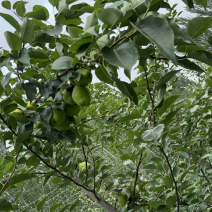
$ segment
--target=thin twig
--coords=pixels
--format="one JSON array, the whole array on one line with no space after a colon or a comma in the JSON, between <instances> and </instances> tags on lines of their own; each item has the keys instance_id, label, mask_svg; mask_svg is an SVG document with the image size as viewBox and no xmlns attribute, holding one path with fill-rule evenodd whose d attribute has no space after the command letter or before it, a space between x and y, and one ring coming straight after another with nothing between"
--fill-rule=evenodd
<instances>
[{"instance_id":1,"label":"thin twig","mask_svg":"<svg viewBox=\"0 0 212 212\"><path fill-rule=\"evenodd\" d=\"M200 169L203 175L203 176L208 183L211 184L210 180L208 179L205 173L202 168Z\"/></svg>"},{"instance_id":2,"label":"thin twig","mask_svg":"<svg viewBox=\"0 0 212 212\"><path fill-rule=\"evenodd\" d=\"M141 153L137 166L136 171L136 175L134 183L133 193L132 200L132 210L134 208L134 204L135 196L136 186L138 178L140 164L141 164L142 155Z\"/></svg>"},{"instance_id":3,"label":"thin twig","mask_svg":"<svg viewBox=\"0 0 212 212\"><path fill-rule=\"evenodd\" d=\"M179 208L180 204L180 200L178 192L177 183L177 181L175 180L172 168L168 158L165 152L161 146L159 144L158 146L160 150L163 154L167 162L170 172L171 177L175 186L175 191L177 199L177 212L181 211L180 210L180 206Z\"/></svg>"}]
</instances>

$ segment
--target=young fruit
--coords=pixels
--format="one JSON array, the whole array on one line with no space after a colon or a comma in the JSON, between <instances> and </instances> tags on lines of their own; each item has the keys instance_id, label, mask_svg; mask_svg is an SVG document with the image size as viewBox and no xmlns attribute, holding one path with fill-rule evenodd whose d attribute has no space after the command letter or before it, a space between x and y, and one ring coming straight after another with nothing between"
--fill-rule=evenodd
<instances>
[{"instance_id":1,"label":"young fruit","mask_svg":"<svg viewBox=\"0 0 212 212\"><path fill-rule=\"evenodd\" d=\"M81 162L83 163L79 163L78 167L80 172L83 172L86 168L86 162ZM87 168L91 167L90 166L89 162L88 164L87 162Z\"/></svg>"},{"instance_id":2,"label":"young fruit","mask_svg":"<svg viewBox=\"0 0 212 212\"><path fill-rule=\"evenodd\" d=\"M76 79L75 83L78 85L83 85L85 86L89 84L90 82L91 84L92 78L92 74L89 70L85 69L79 69L75 72L78 73L82 74L81 75L80 79L78 82Z\"/></svg>"},{"instance_id":3,"label":"young fruit","mask_svg":"<svg viewBox=\"0 0 212 212\"><path fill-rule=\"evenodd\" d=\"M42 128L43 124L39 121L37 121L35 125L34 123L34 128L37 129Z\"/></svg>"},{"instance_id":4,"label":"young fruit","mask_svg":"<svg viewBox=\"0 0 212 212\"><path fill-rule=\"evenodd\" d=\"M133 192L134 188L135 187L131 186L127 188L129 191L131 195L132 198L133 196ZM135 190L135 198L139 197L139 190L137 187Z\"/></svg>"},{"instance_id":5,"label":"young fruit","mask_svg":"<svg viewBox=\"0 0 212 212\"><path fill-rule=\"evenodd\" d=\"M33 102L28 101L27 104L27 105L26 109L29 110L36 110L37 107L35 103Z\"/></svg>"},{"instance_id":6,"label":"young fruit","mask_svg":"<svg viewBox=\"0 0 212 212\"><path fill-rule=\"evenodd\" d=\"M53 119L56 123L57 124L59 125L62 124L65 119L66 115L65 111L64 111L60 109L53 109L53 116L52 114Z\"/></svg>"},{"instance_id":7,"label":"young fruit","mask_svg":"<svg viewBox=\"0 0 212 212\"><path fill-rule=\"evenodd\" d=\"M70 127L71 122L69 118L69 117L66 116L63 122L59 125L60 124L55 124L54 127L59 131L65 131L69 129Z\"/></svg>"},{"instance_id":8,"label":"young fruit","mask_svg":"<svg viewBox=\"0 0 212 212\"><path fill-rule=\"evenodd\" d=\"M76 104L73 99L72 97L72 93L68 91L67 90L66 88L63 93L63 100L67 103L71 105L72 105Z\"/></svg>"},{"instance_id":9,"label":"young fruit","mask_svg":"<svg viewBox=\"0 0 212 212\"><path fill-rule=\"evenodd\" d=\"M79 106L75 104L76 105L71 105L67 103L65 103L64 108L64 110L67 116L71 116L70 117L78 114L80 110Z\"/></svg>"},{"instance_id":10,"label":"young fruit","mask_svg":"<svg viewBox=\"0 0 212 212\"><path fill-rule=\"evenodd\" d=\"M17 119L25 113L21 110L19 109L17 109L13 111L9 114L11 115Z\"/></svg>"},{"instance_id":11,"label":"young fruit","mask_svg":"<svg viewBox=\"0 0 212 212\"><path fill-rule=\"evenodd\" d=\"M125 206L127 202L128 198L127 195L122 193L122 195L121 193L118 197L118 202L121 207Z\"/></svg>"},{"instance_id":12,"label":"young fruit","mask_svg":"<svg viewBox=\"0 0 212 212\"><path fill-rule=\"evenodd\" d=\"M72 97L74 101L79 106L86 106L90 105L91 97L90 93L87 87L83 86L76 85L78 86L75 86L72 93Z\"/></svg>"}]
</instances>

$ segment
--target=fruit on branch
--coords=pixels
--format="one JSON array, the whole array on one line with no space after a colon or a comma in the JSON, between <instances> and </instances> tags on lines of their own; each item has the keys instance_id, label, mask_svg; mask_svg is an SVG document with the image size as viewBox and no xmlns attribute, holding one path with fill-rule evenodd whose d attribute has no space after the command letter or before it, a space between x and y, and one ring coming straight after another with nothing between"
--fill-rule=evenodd
<instances>
[{"instance_id":1,"label":"fruit on branch","mask_svg":"<svg viewBox=\"0 0 212 212\"><path fill-rule=\"evenodd\" d=\"M127 187L127 188L129 191L132 199L133 196L133 193L134 187L132 186ZM139 196L139 190L137 187L135 190L135 198L138 198Z\"/></svg>"},{"instance_id":2,"label":"fruit on branch","mask_svg":"<svg viewBox=\"0 0 212 212\"><path fill-rule=\"evenodd\" d=\"M86 162L83 162L79 163L78 167L80 172L84 172L82 171L86 170ZM87 168L91 167L90 166L89 162L88 164L87 162Z\"/></svg>"},{"instance_id":3,"label":"fruit on branch","mask_svg":"<svg viewBox=\"0 0 212 212\"><path fill-rule=\"evenodd\" d=\"M72 97L72 93L70 92L66 89L65 89L63 93L63 100L67 103L71 105L72 105L76 104L73 99Z\"/></svg>"},{"instance_id":4,"label":"fruit on branch","mask_svg":"<svg viewBox=\"0 0 212 212\"><path fill-rule=\"evenodd\" d=\"M57 124L57 123L53 126L59 131L65 131L69 130L71 122L68 116L66 116L64 120L61 124Z\"/></svg>"},{"instance_id":5,"label":"fruit on branch","mask_svg":"<svg viewBox=\"0 0 212 212\"><path fill-rule=\"evenodd\" d=\"M36 102L32 102L28 101L27 104L27 105L26 109L29 110L36 110L37 106L35 103Z\"/></svg>"},{"instance_id":6,"label":"fruit on branch","mask_svg":"<svg viewBox=\"0 0 212 212\"><path fill-rule=\"evenodd\" d=\"M23 111L19 109L16 109L9 114L11 115L17 119L21 116L25 114L24 113Z\"/></svg>"},{"instance_id":7,"label":"fruit on branch","mask_svg":"<svg viewBox=\"0 0 212 212\"><path fill-rule=\"evenodd\" d=\"M41 128L42 128L43 124L39 121L38 120L34 126L34 128L38 129Z\"/></svg>"},{"instance_id":8,"label":"fruit on branch","mask_svg":"<svg viewBox=\"0 0 212 212\"><path fill-rule=\"evenodd\" d=\"M78 86L75 86L72 93L72 97L74 101L79 106L86 106L90 105L91 97L90 93L87 87L83 86L76 85Z\"/></svg>"},{"instance_id":9,"label":"fruit on branch","mask_svg":"<svg viewBox=\"0 0 212 212\"><path fill-rule=\"evenodd\" d=\"M57 109L53 109L53 113L52 117L53 119L56 123L57 124L59 125L62 124L65 119L66 115L65 111L62 110L58 108Z\"/></svg>"},{"instance_id":10,"label":"fruit on branch","mask_svg":"<svg viewBox=\"0 0 212 212\"><path fill-rule=\"evenodd\" d=\"M71 105L67 103L65 103L64 108L64 110L67 116L71 117L78 114L80 111L80 107L79 106L75 104L76 105Z\"/></svg>"},{"instance_id":11,"label":"fruit on branch","mask_svg":"<svg viewBox=\"0 0 212 212\"><path fill-rule=\"evenodd\" d=\"M92 78L92 74L89 70L85 69L79 69L75 72L78 73L82 74L81 75L79 81L76 80L75 83L78 85L83 85L85 86L89 84L90 82L91 84Z\"/></svg>"},{"instance_id":12,"label":"fruit on branch","mask_svg":"<svg viewBox=\"0 0 212 212\"><path fill-rule=\"evenodd\" d=\"M128 198L126 194L124 193L120 193L122 194L119 194L118 198L118 202L121 207L125 206L127 202Z\"/></svg>"}]
</instances>

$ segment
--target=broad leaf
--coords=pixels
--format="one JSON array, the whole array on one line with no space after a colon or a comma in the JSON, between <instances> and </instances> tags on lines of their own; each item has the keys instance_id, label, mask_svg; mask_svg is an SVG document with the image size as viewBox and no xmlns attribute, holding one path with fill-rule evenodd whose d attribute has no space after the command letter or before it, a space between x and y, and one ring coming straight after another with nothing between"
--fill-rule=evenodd
<instances>
[{"instance_id":1,"label":"broad leaf","mask_svg":"<svg viewBox=\"0 0 212 212\"><path fill-rule=\"evenodd\" d=\"M25 43L31 43L34 39L34 29L32 24L29 19L25 17L23 20L23 22L20 29L20 36L21 40Z\"/></svg>"},{"instance_id":2,"label":"broad leaf","mask_svg":"<svg viewBox=\"0 0 212 212\"><path fill-rule=\"evenodd\" d=\"M52 69L60 70L63 69L68 69L72 68L72 64L73 58L72 58L68 56L65 56L61 57L54 61L54 63L52 65Z\"/></svg>"},{"instance_id":3,"label":"broad leaf","mask_svg":"<svg viewBox=\"0 0 212 212\"><path fill-rule=\"evenodd\" d=\"M194 8L193 0L181 0L190 8Z\"/></svg>"},{"instance_id":4,"label":"broad leaf","mask_svg":"<svg viewBox=\"0 0 212 212\"><path fill-rule=\"evenodd\" d=\"M107 83L111 85L113 85L113 81L112 79L105 68L101 65L99 67L95 69L95 74L99 80L101 80L103 82Z\"/></svg>"},{"instance_id":5,"label":"broad leaf","mask_svg":"<svg viewBox=\"0 0 212 212\"><path fill-rule=\"evenodd\" d=\"M7 73L2 79L1 82L2 87L5 89L5 87L8 83L10 79L12 72Z\"/></svg>"},{"instance_id":6,"label":"broad leaf","mask_svg":"<svg viewBox=\"0 0 212 212\"><path fill-rule=\"evenodd\" d=\"M46 29L45 32L51 36L56 36L60 35L60 34L62 31L62 24L58 23L57 22L54 29Z\"/></svg>"},{"instance_id":7,"label":"broad leaf","mask_svg":"<svg viewBox=\"0 0 212 212\"><path fill-rule=\"evenodd\" d=\"M202 5L206 11L207 5L208 0L195 0L195 3L199 5Z\"/></svg>"},{"instance_id":8,"label":"broad leaf","mask_svg":"<svg viewBox=\"0 0 212 212\"><path fill-rule=\"evenodd\" d=\"M21 133L17 136L16 141L19 145L20 143L25 141L30 135L32 132L33 131L25 131Z\"/></svg>"},{"instance_id":9,"label":"broad leaf","mask_svg":"<svg viewBox=\"0 0 212 212\"><path fill-rule=\"evenodd\" d=\"M39 212L44 205L48 198L48 196L46 197L40 202L39 203L37 206L37 209Z\"/></svg>"},{"instance_id":10,"label":"broad leaf","mask_svg":"<svg viewBox=\"0 0 212 212\"><path fill-rule=\"evenodd\" d=\"M16 35L8 31L7 30L4 34L6 39L9 46L12 50L20 50L22 45L21 46L21 41L19 37Z\"/></svg>"},{"instance_id":11,"label":"broad leaf","mask_svg":"<svg viewBox=\"0 0 212 212\"><path fill-rule=\"evenodd\" d=\"M30 12L25 15L29 18L32 18L40 20L44 20L45 21L49 18L49 14L47 9L44 7L40 5L34 5L33 8L33 12Z\"/></svg>"},{"instance_id":12,"label":"broad leaf","mask_svg":"<svg viewBox=\"0 0 212 212\"><path fill-rule=\"evenodd\" d=\"M0 197L0 211L14 211L12 206L10 202L9 201L2 197Z\"/></svg>"},{"instance_id":13,"label":"broad leaf","mask_svg":"<svg viewBox=\"0 0 212 212\"><path fill-rule=\"evenodd\" d=\"M20 26L18 22L10 15L8 14L0 13L0 16L3 18L10 24L18 31L20 30Z\"/></svg>"},{"instance_id":14,"label":"broad leaf","mask_svg":"<svg viewBox=\"0 0 212 212\"><path fill-rule=\"evenodd\" d=\"M197 51L193 50L194 51L190 51L188 54L188 58L192 58L202 62L208 65L212 66L212 54L210 52L202 50Z\"/></svg>"},{"instance_id":15,"label":"broad leaf","mask_svg":"<svg viewBox=\"0 0 212 212\"><path fill-rule=\"evenodd\" d=\"M119 119L118 119L117 123L120 123L125 122L136 119L140 119L141 117L141 115L139 114L129 114L131 115L124 116Z\"/></svg>"},{"instance_id":16,"label":"broad leaf","mask_svg":"<svg viewBox=\"0 0 212 212\"><path fill-rule=\"evenodd\" d=\"M10 1L6 0L3 0L1 4L2 6L3 7L10 10L11 9L11 5Z\"/></svg>"}]
</instances>

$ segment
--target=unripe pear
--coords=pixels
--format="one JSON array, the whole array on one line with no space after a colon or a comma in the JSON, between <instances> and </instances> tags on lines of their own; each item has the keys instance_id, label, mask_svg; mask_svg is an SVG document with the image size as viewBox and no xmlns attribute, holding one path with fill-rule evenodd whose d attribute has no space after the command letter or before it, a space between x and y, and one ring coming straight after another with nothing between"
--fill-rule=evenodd
<instances>
[{"instance_id":1,"label":"unripe pear","mask_svg":"<svg viewBox=\"0 0 212 212\"><path fill-rule=\"evenodd\" d=\"M125 206L127 202L128 198L126 194L122 193L120 194L119 194L118 198L118 202L121 207Z\"/></svg>"},{"instance_id":2,"label":"unripe pear","mask_svg":"<svg viewBox=\"0 0 212 212\"><path fill-rule=\"evenodd\" d=\"M72 93L72 97L74 101L74 103L75 101L77 105L82 106L86 106L90 105L91 97L90 93L87 87L83 86L82 86L76 85L78 86L75 86Z\"/></svg>"},{"instance_id":3,"label":"unripe pear","mask_svg":"<svg viewBox=\"0 0 212 212\"><path fill-rule=\"evenodd\" d=\"M29 110L36 110L37 106L35 103L36 102L32 102L28 101L27 104L27 105L26 109Z\"/></svg>"},{"instance_id":4,"label":"unripe pear","mask_svg":"<svg viewBox=\"0 0 212 212\"><path fill-rule=\"evenodd\" d=\"M92 74L89 70L85 69L79 69L75 72L78 73L82 74L81 75L80 79L78 82L76 79L75 83L78 85L83 85L85 86L89 84L90 82L91 84L92 78Z\"/></svg>"},{"instance_id":5,"label":"unripe pear","mask_svg":"<svg viewBox=\"0 0 212 212\"><path fill-rule=\"evenodd\" d=\"M63 100L67 103L71 105L72 105L76 104L73 99L72 97L72 93L68 91L67 90L66 88L63 93Z\"/></svg>"},{"instance_id":6,"label":"unripe pear","mask_svg":"<svg viewBox=\"0 0 212 212\"><path fill-rule=\"evenodd\" d=\"M11 115L17 119L21 116L25 114L24 113L23 111L19 109L16 109L9 114Z\"/></svg>"},{"instance_id":7,"label":"unripe pear","mask_svg":"<svg viewBox=\"0 0 212 212\"><path fill-rule=\"evenodd\" d=\"M62 110L58 108L57 109L53 109L53 116L52 114L53 119L56 123L57 124L59 125L62 124L65 119L66 115L66 113Z\"/></svg>"},{"instance_id":8,"label":"unripe pear","mask_svg":"<svg viewBox=\"0 0 212 212\"><path fill-rule=\"evenodd\" d=\"M77 115L80 111L80 107L79 106L75 104L76 105L71 105L66 103L64 106L64 110L67 116L71 117L72 116Z\"/></svg>"},{"instance_id":9,"label":"unripe pear","mask_svg":"<svg viewBox=\"0 0 212 212\"><path fill-rule=\"evenodd\" d=\"M78 167L80 172L84 171L86 168L86 162L81 162L83 163L79 163ZM89 162L88 164L87 162L87 168L91 167L90 166Z\"/></svg>"},{"instance_id":10,"label":"unripe pear","mask_svg":"<svg viewBox=\"0 0 212 212\"><path fill-rule=\"evenodd\" d=\"M54 127L59 131L65 131L69 130L71 122L68 116L66 116L63 122L59 125L60 124L55 124Z\"/></svg>"}]
</instances>

